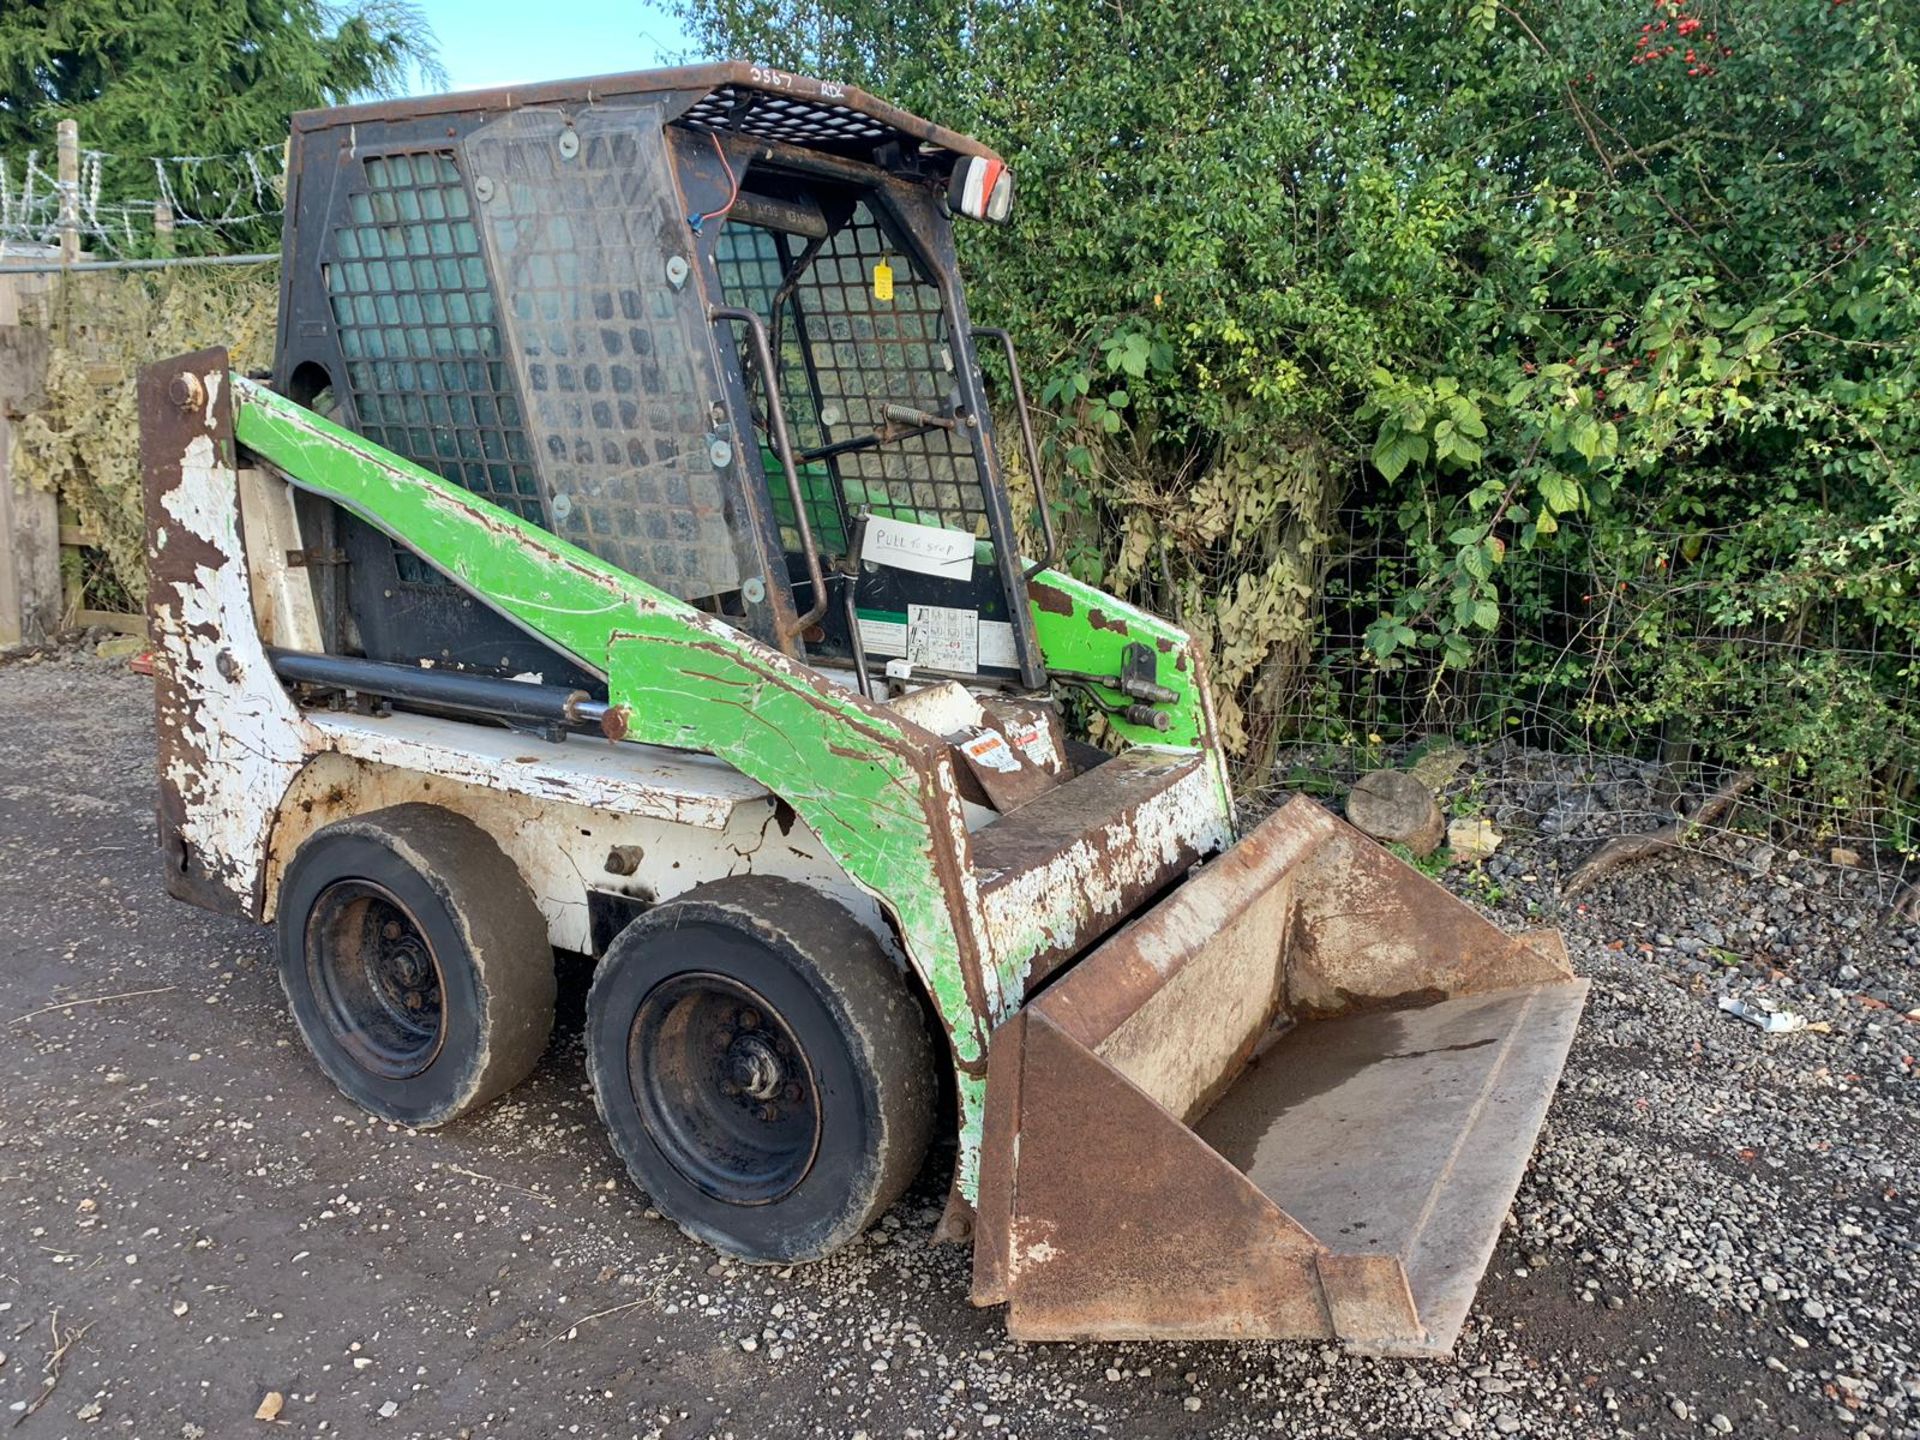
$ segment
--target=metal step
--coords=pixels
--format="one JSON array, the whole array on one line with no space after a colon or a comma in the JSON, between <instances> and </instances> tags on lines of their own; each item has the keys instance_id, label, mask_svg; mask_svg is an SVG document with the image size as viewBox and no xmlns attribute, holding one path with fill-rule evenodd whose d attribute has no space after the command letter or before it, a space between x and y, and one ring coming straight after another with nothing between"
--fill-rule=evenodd
<instances>
[{"instance_id":1,"label":"metal step","mask_svg":"<svg viewBox=\"0 0 1920 1440\"><path fill-rule=\"evenodd\" d=\"M1045 864L1113 824L1127 822L1145 806L1200 769L1205 760L1197 754L1133 749L1060 785L972 835L972 866L984 889L990 889Z\"/></svg>"}]
</instances>

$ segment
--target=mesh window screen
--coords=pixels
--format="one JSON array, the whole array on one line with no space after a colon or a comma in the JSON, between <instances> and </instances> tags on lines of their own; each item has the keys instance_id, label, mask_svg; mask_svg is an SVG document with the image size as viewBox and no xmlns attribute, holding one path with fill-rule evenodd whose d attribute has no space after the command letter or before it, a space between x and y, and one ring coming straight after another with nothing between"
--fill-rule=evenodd
<instances>
[{"instance_id":1,"label":"mesh window screen","mask_svg":"<svg viewBox=\"0 0 1920 1440\"><path fill-rule=\"evenodd\" d=\"M894 246L863 201L802 274L778 326L780 381L795 442L801 450L887 430L888 405L940 414L952 409L956 385L940 291L898 246ZM969 440L959 432L937 428L833 459L850 514L865 506L876 514L964 531L985 539L990 532ZM795 252L787 238L755 227L728 225L715 251L728 299L765 315ZM814 497L814 480L803 474L811 519L824 548L834 548L827 535L839 536L837 514ZM777 465L769 472L786 548L798 547ZM875 273L882 263L892 271L892 298L881 299Z\"/></svg>"},{"instance_id":2,"label":"mesh window screen","mask_svg":"<svg viewBox=\"0 0 1920 1440\"><path fill-rule=\"evenodd\" d=\"M706 456L708 394L694 359L708 341L694 291L678 292L667 282L664 239L682 227L656 108L585 112L571 129L557 112L518 111L472 133L463 152L477 189L491 196L481 206L482 230L509 306L504 325L557 531L602 558L684 599L703 599L739 588L740 571L720 478Z\"/></svg>"},{"instance_id":3,"label":"mesh window screen","mask_svg":"<svg viewBox=\"0 0 1920 1440\"><path fill-rule=\"evenodd\" d=\"M805 323L820 399L820 418L827 440L883 431L889 404L937 413L951 410L956 386L940 292L887 237L863 201L850 221L829 239L799 283L796 299ZM986 512L969 441L957 431L936 429L870 449L844 454L837 460L850 511L865 505L877 514L989 536ZM876 297L875 270L883 262L893 271L892 299Z\"/></svg>"},{"instance_id":4,"label":"mesh window screen","mask_svg":"<svg viewBox=\"0 0 1920 1440\"><path fill-rule=\"evenodd\" d=\"M727 302L752 310L771 323L772 301L795 255L788 238L758 227L729 222L715 242L715 260ZM803 451L823 443L791 301L783 310L782 323L772 334L785 413L794 445ZM818 548L831 556L846 552L848 539L829 461L796 461L796 471L806 498L808 519ZM761 463L784 550L798 553L800 540L784 472L770 444L760 443ZM747 371L752 402L764 423L765 407L754 370Z\"/></svg>"},{"instance_id":5,"label":"mesh window screen","mask_svg":"<svg viewBox=\"0 0 1920 1440\"><path fill-rule=\"evenodd\" d=\"M369 156L355 176L345 215L328 234L323 272L346 369L345 384L365 437L533 521L547 524L522 419L504 364L500 332L467 196L450 153ZM439 578L409 551L394 547L401 579L426 584Z\"/></svg>"}]
</instances>

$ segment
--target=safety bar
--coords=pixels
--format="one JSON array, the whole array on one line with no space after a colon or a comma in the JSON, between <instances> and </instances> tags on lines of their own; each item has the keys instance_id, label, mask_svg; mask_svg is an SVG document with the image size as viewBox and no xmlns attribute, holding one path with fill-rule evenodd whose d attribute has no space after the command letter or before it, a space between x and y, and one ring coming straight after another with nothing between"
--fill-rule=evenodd
<instances>
[{"instance_id":1,"label":"safety bar","mask_svg":"<svg viewBox=\"0 0 1920 1440\"><path fill-rule=\"evenodd\" d=\"M1017 411L1023 446L1034 488L1045 547L1044 559L1028 567L1023 578L1030 580L1043 570L1051 568L1057 559L1058 543L1044 487L1038 450L1031 425L1022 378L1012 338L1007 329L996 327L975 327L971 332L975 338L986 337L998 340L1008 365Z\"/></svg>"},{"instance_id":2,"label":"safety bar","mask_svg":"<svg viewBox=\"0 0 1920 1440\"><path fill-rule=\"evenodd\" d=\"M710 323L743 322L747 325L755 364L762 377L766 395L769 423L794 507L796 521L815 599L810 609L782 627L783 635L795 635L822 620L828 607L827 592L803 492L794 463L792 445L777 382L777 375L765 324L755 312L738 306L713 306L709 310Z\"/></svg>"}]
</instances>

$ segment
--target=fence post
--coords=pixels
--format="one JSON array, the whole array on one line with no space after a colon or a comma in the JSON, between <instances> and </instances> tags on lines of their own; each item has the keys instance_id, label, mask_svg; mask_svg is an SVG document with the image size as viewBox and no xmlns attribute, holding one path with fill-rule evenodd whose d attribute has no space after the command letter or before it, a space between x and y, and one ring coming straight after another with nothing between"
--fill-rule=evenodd
<instances>
[{"instance_id":1,"label":"fence post","mask_svg":"<svg viewBox=\"0 0 1920 1440\"><path fill-rule=\"evenodd\" d=\"M175 252L175 217L170 203L164 196L156 200L153 215L156 257L171 258Z\"/></svg>"},{"instance_id":2,"label":"fence post","mask_svg":"<svg viewBox=\"0 0 1920 1440\"><path fill-rule=\"evenodd\" d=\"M47 276L8 273L0 266L0 646L43 640L59 628L63 605L59 561L58 501L52 493L27 484L11 474L11 422L37 404L46 364L45 330L18 325L19 299L46 287Z\"/></svg>"},{"instance_id":3,"label":"fence post","mask_svg":"<svg viewBox=\"0 0 1920 1440\"><path fill-rule=\"evenodd\" d=\"M57 123L57 175L59 187L59 257L62 264L72 264L79 260L79 199L80 153L77 121L62 120Z\"/></svg>"}]
</instances>

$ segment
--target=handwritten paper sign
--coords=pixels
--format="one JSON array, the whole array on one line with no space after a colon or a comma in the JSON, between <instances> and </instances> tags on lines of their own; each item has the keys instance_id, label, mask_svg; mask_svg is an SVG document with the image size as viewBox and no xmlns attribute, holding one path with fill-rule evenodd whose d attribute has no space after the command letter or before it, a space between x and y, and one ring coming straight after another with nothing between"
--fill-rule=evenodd
<instances>
[{"instance_id":1,"label":"handwritten paper sign","mask_svg":"<svg viewBox=\"0 0 1920 1440\"><path fill-rule=\"evenodd\" d=\"M860 559L882 565L950 579L963 580L971 579L976 542L970 533L876 516L868 519Z\"/></svg>"}]
</instances>

